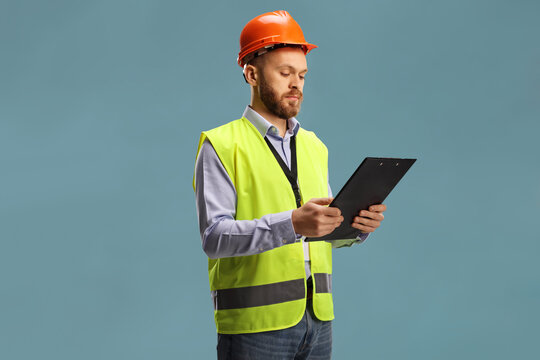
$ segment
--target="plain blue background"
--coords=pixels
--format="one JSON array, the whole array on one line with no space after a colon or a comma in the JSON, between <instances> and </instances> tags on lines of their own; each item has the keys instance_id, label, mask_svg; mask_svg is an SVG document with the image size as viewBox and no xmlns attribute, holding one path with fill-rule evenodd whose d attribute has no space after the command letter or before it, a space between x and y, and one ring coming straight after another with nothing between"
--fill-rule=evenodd
<instances>
[{"instance_id":1,"label":"plain blue background","mask_svg":"<svg viewBox=\"0 0 540 360\"><path fill-rule=\"evenodd\" d=\"M540 1L463 0L443 1L424 0L316 1L196 1L0 1L0 156L1 160L0 239L0 359L214 359L216 338L206 270L206 257L201 249L191 181L199 132L238 118L249 100L249 90L236 63L239 33L246 22L260 13L286 8L300 24L308 40L320 46L308 55L309 71L300 123L320 136L330 149L330 181L336 193L364 156L418 157L418 161L387 200L388 210L382 227L361 246L334 252L334 286L336 314L334 325L334 359L530 359L538 357L540 283L539 246L540 184Z\"/></svg>"}]
</instances>

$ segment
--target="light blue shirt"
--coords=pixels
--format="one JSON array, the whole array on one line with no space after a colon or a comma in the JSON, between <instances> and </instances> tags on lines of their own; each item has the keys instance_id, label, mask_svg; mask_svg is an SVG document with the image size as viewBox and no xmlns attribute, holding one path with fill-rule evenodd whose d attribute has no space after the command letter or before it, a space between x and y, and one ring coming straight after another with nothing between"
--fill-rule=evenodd
<instances>
[{"instance_id":1,"label":"light blue shirt","mask_svg":"<svg viewBox=\"0 0 540 360\"><path fill-rule=\"evenodd\" d=\"M228 174L210 142L206 139L201 146L196 162L195 171L195 184L196 200L202 246L208 257L213 259L225 257L253 255L300 240L301 237L294 232L291 216L293 210L265 215L259 219L249 220L235 220L236 202L236 190ZM298 132L300 124L294 117L288 120L288 129L282 138L277 128L248 106L242 115L251 122L263 137L267 137L290 169L290 138ZM333 247L340 247L347 246L364 241L369 234L362 234L358 239L332 241ZM306 270L309 276L309 263L306 263ZM329 197L333 193L328 185ZM309 261L308 254L305 261Z\"/></svg>"}]
</instances>

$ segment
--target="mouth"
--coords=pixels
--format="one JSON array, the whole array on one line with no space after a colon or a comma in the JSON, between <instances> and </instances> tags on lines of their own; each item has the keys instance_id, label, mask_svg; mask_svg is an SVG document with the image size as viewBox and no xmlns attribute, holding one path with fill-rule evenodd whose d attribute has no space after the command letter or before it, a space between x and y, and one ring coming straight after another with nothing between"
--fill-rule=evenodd
<instances>
[{"instance_id":1,"label":"mouth","mask_svg":"<svg viewBox=\"0 0 540 360\"><path fill-rule=\"evenodd\" d=\"M285 97L286 99L296 101L300 99L301 97L301 95L295 94L288 94L290 95L285 95Z\"/></svg>"}]
</instances>

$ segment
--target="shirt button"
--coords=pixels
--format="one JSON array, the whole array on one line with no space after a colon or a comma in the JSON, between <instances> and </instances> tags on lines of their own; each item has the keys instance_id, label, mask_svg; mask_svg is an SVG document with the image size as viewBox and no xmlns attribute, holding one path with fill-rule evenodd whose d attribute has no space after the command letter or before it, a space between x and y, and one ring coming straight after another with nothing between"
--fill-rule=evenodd
<instances>
[{"instance_id":1,"label":"shirt button","mask_svg":"<svg viewBox=\"0 0 540 360\"><path fill-rule=\"evenodd\" d=\"M262 246L261 248L260 246L259 251L261 251L262 253L263 249Z\"/></svg>"},{"instance_id":2,"label":"shirt button","mask_svg":"<svg viewBox=\"0 0 540 360\"><path fill-rule=\"evenodd\" d=\"M286 239L282 239L282 241L285 245L287 242L287 240Z\"/></svg>"}]
</instances>

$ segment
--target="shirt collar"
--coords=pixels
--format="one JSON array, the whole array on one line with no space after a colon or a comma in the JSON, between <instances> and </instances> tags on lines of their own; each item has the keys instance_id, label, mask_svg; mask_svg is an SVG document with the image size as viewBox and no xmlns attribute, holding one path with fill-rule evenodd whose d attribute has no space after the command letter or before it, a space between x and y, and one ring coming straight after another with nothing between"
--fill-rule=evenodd
<instances>
[{"instance_id":1,"label":"shirt collar","mask_svg":"<svg viewBox=\"0 0 540 360\"><path fill-rule=\"evenodd\" d=\"M263 117L248 105L244 111L243 116L251 122L259 132L263 138L269 133L274 136L279 136L277 128L269 122ZM300 127L300 124L295 117L291 117L293 118L288 119L288 128L287 132L291 135L296 135Z\"/></svg>"}]
</instances>

